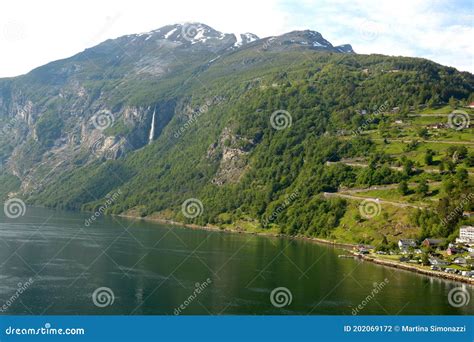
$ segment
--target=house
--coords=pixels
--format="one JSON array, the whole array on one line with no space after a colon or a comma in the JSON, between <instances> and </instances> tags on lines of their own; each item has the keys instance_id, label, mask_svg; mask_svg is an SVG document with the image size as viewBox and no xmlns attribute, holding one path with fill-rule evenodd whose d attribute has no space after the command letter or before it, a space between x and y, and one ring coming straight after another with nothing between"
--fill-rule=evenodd
<instances>
[{"instance_id":1,"label":"house","mask_svg":"<svg viewBox=\"0 0 474 342\"><path fill-rule=\"evenodd\" d=\"M436 247L440 245L444 240L442 239L438 239L426 238L422 243L423 246L428 247Z\"/></svg>"},{"instance_id":2,"label":"house","mask_svg":"<svg viewBox=\"0 0 474 342\"><path fill-rule=\"evenodd\" d=\"M460 228L459 239L456 240L458 241L468 243L474 243L474 226L461 226Z\"/></svg>"},{"instance_id":3,"label":"house","mask_svg":"<svg viewBox=\"0 0 474 342\"><path fill-rule=\"evenodd\" d=\"M398 242L399 249L402 250L408 250L409 247L415 248L417 245L416 241L412 239L400 239Z\"/></svg>"},{"instance_id":4,"label":"house","mask_svg":"<svg viewBox=\"0 0 474 342\"><path fill-rule=\"evenodd\" d=\"M470 105L469 103L467 107L470 108L474 108L474 102L471 102Z\"/></svg>"},{"instance_id":5,"label":"house","mask_svg":"<svg viewBox=\"0 0 474 342\"><path fill-rule=\"evenodd\" d=\"M402 120L395 120L395 123L400 125L404 123L403 122Z\"/></svg>"},{"instance_id":6,"label":"house","mask_svg":"<svg viewBox=\"0 0 474 342\"><path fill-rule=\"evenodd\" d=\"M463 265L467 264L467 262L465 258L461 257L456 257L453 261L454 264Z\"/></svg>"},{"instance_id":7,"label":"house","mask_svg":"<svg viewBox=\"0 0 474 342\"><path fill-rule=\"evenodd\" d=\"M430 256L429 261L431 265L440 266L444 266L449 264L445 261L441 259L435 257L431 257Z\"/></svg>"},{"instance_id":8,"label":"house","mask_svg":"<svg viewBox=\"0 0 474 342\"><path fill-rule=\"evenodd\" d=\"M462 251L464 250L454 247L450 247L446 250L447 254L448 255L452 255L456 254L464 252Z\"/></svg>"}]
</instances>

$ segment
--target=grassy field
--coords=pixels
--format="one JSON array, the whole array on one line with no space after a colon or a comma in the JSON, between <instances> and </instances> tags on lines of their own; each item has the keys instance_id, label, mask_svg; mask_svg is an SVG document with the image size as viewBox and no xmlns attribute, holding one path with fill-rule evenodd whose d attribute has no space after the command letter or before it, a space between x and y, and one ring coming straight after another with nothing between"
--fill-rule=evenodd
<instances>
[{"instance_id":1,"label":"grassy field","mask_svg":"<svg viewBox=\"0 0 474 342\"><path fill-rule=\"evenodd\" d=\"M378 244L382 241L384 234L388 241L396 242L401 236L406 237L416 237L418 233L418 229L411 226L409 222L409 215L414 209L394 207L390 205L382 204L377 214L371 218L361 218L359 207L361 203L360 201L349 201L348 208L338 227L333 230L331 238L340 241L344 241L352 243L361 243Z\"/></svg>"},{"instance_id":2,"label":"grassy field","mask_svg":"<svg viewBox=\"0 0 474 342\"><path fill-rule=\"evenodd\" d=\"M448 125L448 114L452 112L452 108L448 106L438 108L424 110L408 115L386 114L387 121L377 129L372 128L363 132L363 136L371 139L374 143L377 151L389 155L392 160L389 165L396 170L402 171L402 160L406 158L414 162L414 168L418 171L408 179L410 193L402 195L398 189L398 183L388 189L375 189L353 192L341 190L341 195L352 195L369 199L375 199L430 208L435 208L439 199L446 196L444 189L441 182L445 176L440 173L439 167L442 160L452 160L453 156L449 149L463 147L467 149L468 154L472 154L474 150L474 128L467 127L457 131ZM380 204L380 212L372 218L361 218L359 206L363 201L355 199L350 199L348 208L338 227L333 232L331 238L342 241L357 243L363 242L377 245L385 235L390 242L395 242L402 238L416 237L419 233L419 228L415 228L409 218L412 212L418 209L408 207L400 208L393 204ZM429 193L425 196L416 193L417 183L421 180L427 180L429 185ZM465 168L469 173L474 173L474 167L465 162L458 163L456 169ZM348 160L347 163L357 164L361 167L367 167L368 160L363 158L356 160ZM428 150L434 151L433 161L428 166L424 158ZM474 109L458 108L470 114L470 122L474 124ZM411 141L417 141L417 144L410 144Z\"/></svg>"},{"instance_id":3,"label":"grassy field","mask_svg":"<svg viewBox=\"0 0 474 342\"><path fill-rule=\"evenodd\" d=\"M448 114L452 112L454 110L448 105L444 105L446 106L442 106L431 108L426 108L420 111L417 111L417 113L422 114ZM461 110L465 111L470 114L474 114L474 110L470 108L463 107L459 107L455 109L457 110Z\"/></svg>"},{"instance_id":4,"label":"grassy field","mask_svg":"<svg viewBox=\"0 0 474 342\"><path fill-rule=\"evenodd\" d=\"M409 185L410 191L409 195L402 195L397 189L375 190L371 190L364 192L358 192L357 195L359 196L371 198L378 198L383 200L422 205L425 204L431 204L436 203L437 200L444 195L442 188L438 183L434 185L429 185L430 192L427 197L423 198L419 198L421 197L415 193L416 187L415 185Z\"/></svg>"}]
</instances>

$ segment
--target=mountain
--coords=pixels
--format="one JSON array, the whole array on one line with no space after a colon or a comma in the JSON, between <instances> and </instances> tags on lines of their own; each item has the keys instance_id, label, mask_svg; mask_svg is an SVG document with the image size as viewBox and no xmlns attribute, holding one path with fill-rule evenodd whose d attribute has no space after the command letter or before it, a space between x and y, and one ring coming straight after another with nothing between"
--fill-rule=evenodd
<instances>
[{"instance_id":1,"label":"mountain","mask_svg":"<svg viewBox=\"0 0 474 342\"><path fill-rule=\"evenodd\" d=\"M367 121L362 112L394 111L405 114L424 105L436 106L453 99L459 103L473 100L474 75L418 58L355 54L350 45L334 46L315 31L294 31L275 37L259 38L253 34L225 34L199 22L165 26L150 32L125 36L107 41L69 58L47 64L22 76L0 80L0 158L2 162L0 195L21 198L30 204L69 209L94 210L119 190L122 196L107 205L107 213L143 216L225 226L231 224L247 229L277 227L286 234L303 234L329 237L347 213L348 203L344 200L323 198L321 192L336 191L341 186L384 184L400 180L402 175L390 169L381 175L367 177L363 172L347 166L325 164L351 157L372 157L378 153L374 142L364 136L344 134L360 128L377 128L381 122L379 118ZM199 199L204 212L196 218L184 217L180 206L188 198ZM292 199L289 209L268 220L288 199ZM378 166L388 161L378 157Z\"/></svg>"},{"instance_id":2,"label":"mountain","mask_svg":"<svg viewBox=\"0 0 474 342\"><path fill-rule=\"evenodd\" d=\"M153 133L157 136L173 117L177 97L184 97L194 77L202 73L220 58L227 58L251 45L253 49L259 49L270 40L272 50L292 49L290 45L300 44L304 48L312 48L324 44L325 48L335 51L330 43L326 42L319 33L306 31L300 35L296 32L264 41L253 34L224 34L200 22L165 26L152 32L130 35L107 41L67 59L54 62L34 70L26 75L15 78L0 80L0 117L5 126L4 130L1 159L11 173L22 180L22 188L26 190L29 185L28 179L36 179L37 164L51 166L62 162L80 159L79 165L96 160L97 155L112 160L147 145L153 111L158 113ZM105 131L93 125L95 118L115 121L112 129ZM35 153L31 154L29 148L34 148Z\"/></svg>"}]
</instances>

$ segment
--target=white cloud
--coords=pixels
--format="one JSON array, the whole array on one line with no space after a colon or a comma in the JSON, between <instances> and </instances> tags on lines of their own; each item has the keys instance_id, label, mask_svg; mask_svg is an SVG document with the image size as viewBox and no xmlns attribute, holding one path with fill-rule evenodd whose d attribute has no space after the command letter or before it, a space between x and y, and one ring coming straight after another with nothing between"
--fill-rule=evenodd
<instances>
[{"instance_id":1,"label":"white cloud","mask_svg":"<svg viewBox=\"0 0 474 342\"><path fill-rule=\"evenodd\" d=\"M344 1L340 0L307 0L303 3L305 11L299 10L288 1L287 10L294 12L294 25L302 26L310 23L333 43L338 44L348 42L352 44L357 53L379 53L393 55L404 55L429 58L439 63L456 67L461 70L474 71L473 59L474 53L471 41L474 33L473 24L472 2L455 2L444 0L439 1L425 0L399 0L395 1L363 0Z\"/></svg>"},{"instance_id":2,"label":"white cloud","mask_svg":"<svg viewBox=\"0 0 474 342\"><path fill-rule=\"evenodd\" d=\"M132 33L149 31L168 24L189 21L203 22L223 32L253 32L262 37L279 34L296 29L312 29L320 32L334 44L351 43L356 51L362 53L378 53L426 57L443 64L451 65L463 70L473 71L473 51L470 42L473 35L473 19L472 8L455 8L450 1L399 0L395 2L368 0L343 1L339 0L258 0L241 0L232 4L210 0L192 1L111 0L71 2L55 0L32 1L18 0L0 3L0 76L12 76L27 72L33 68L54 60L67 57L110 38Z\"/></svg>"}]
</instances>

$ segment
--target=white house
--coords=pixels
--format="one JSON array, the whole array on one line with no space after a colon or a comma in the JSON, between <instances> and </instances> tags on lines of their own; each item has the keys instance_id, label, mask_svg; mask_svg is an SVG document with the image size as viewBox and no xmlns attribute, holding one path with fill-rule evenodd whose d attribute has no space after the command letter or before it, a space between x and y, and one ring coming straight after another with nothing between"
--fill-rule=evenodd
<instances>
[{"instance_id":1,"label":"white house","mask_svg":"<svg viewBox=\"0 0 474 342\"><path fill-rule=\"evenodd\" d=\"M429 261L431 265L438 265L436 266L448 265L448 262L445 261L435 257L431 257L430 259L429 257Z\"/></svg>"},{"instance_id":2,"label":"white house","mask_svg":"<svg viewBox=\"0 0 474 342\"><path fill-rule=\"evenodd\" d=\"M460 229L459 238L455 241L462 243L474 243L474 226L461 226Z\"/></svg>"},{"instance_id":3,"label":"white house","mask_svg":"<svg viewBox=\"0 0 474 342\"><path fill-rule=\"evenodd\" d=\"M398 241L398 245L400 250L406 250L410 247L411 247L415 248L417 245L416 241L413 239L402 239Z\"/></svg>"},{"instance_id":4,"label":"white house","mask_svg":"<svg viewBox=\"0 0 474 342\"><path fill-rule=\"evenodd\" d=\"M454 265L455 264L465 265L467 262L465 258L461 257L456 257L453 261Z\"/></svg>"}]
</instances>

